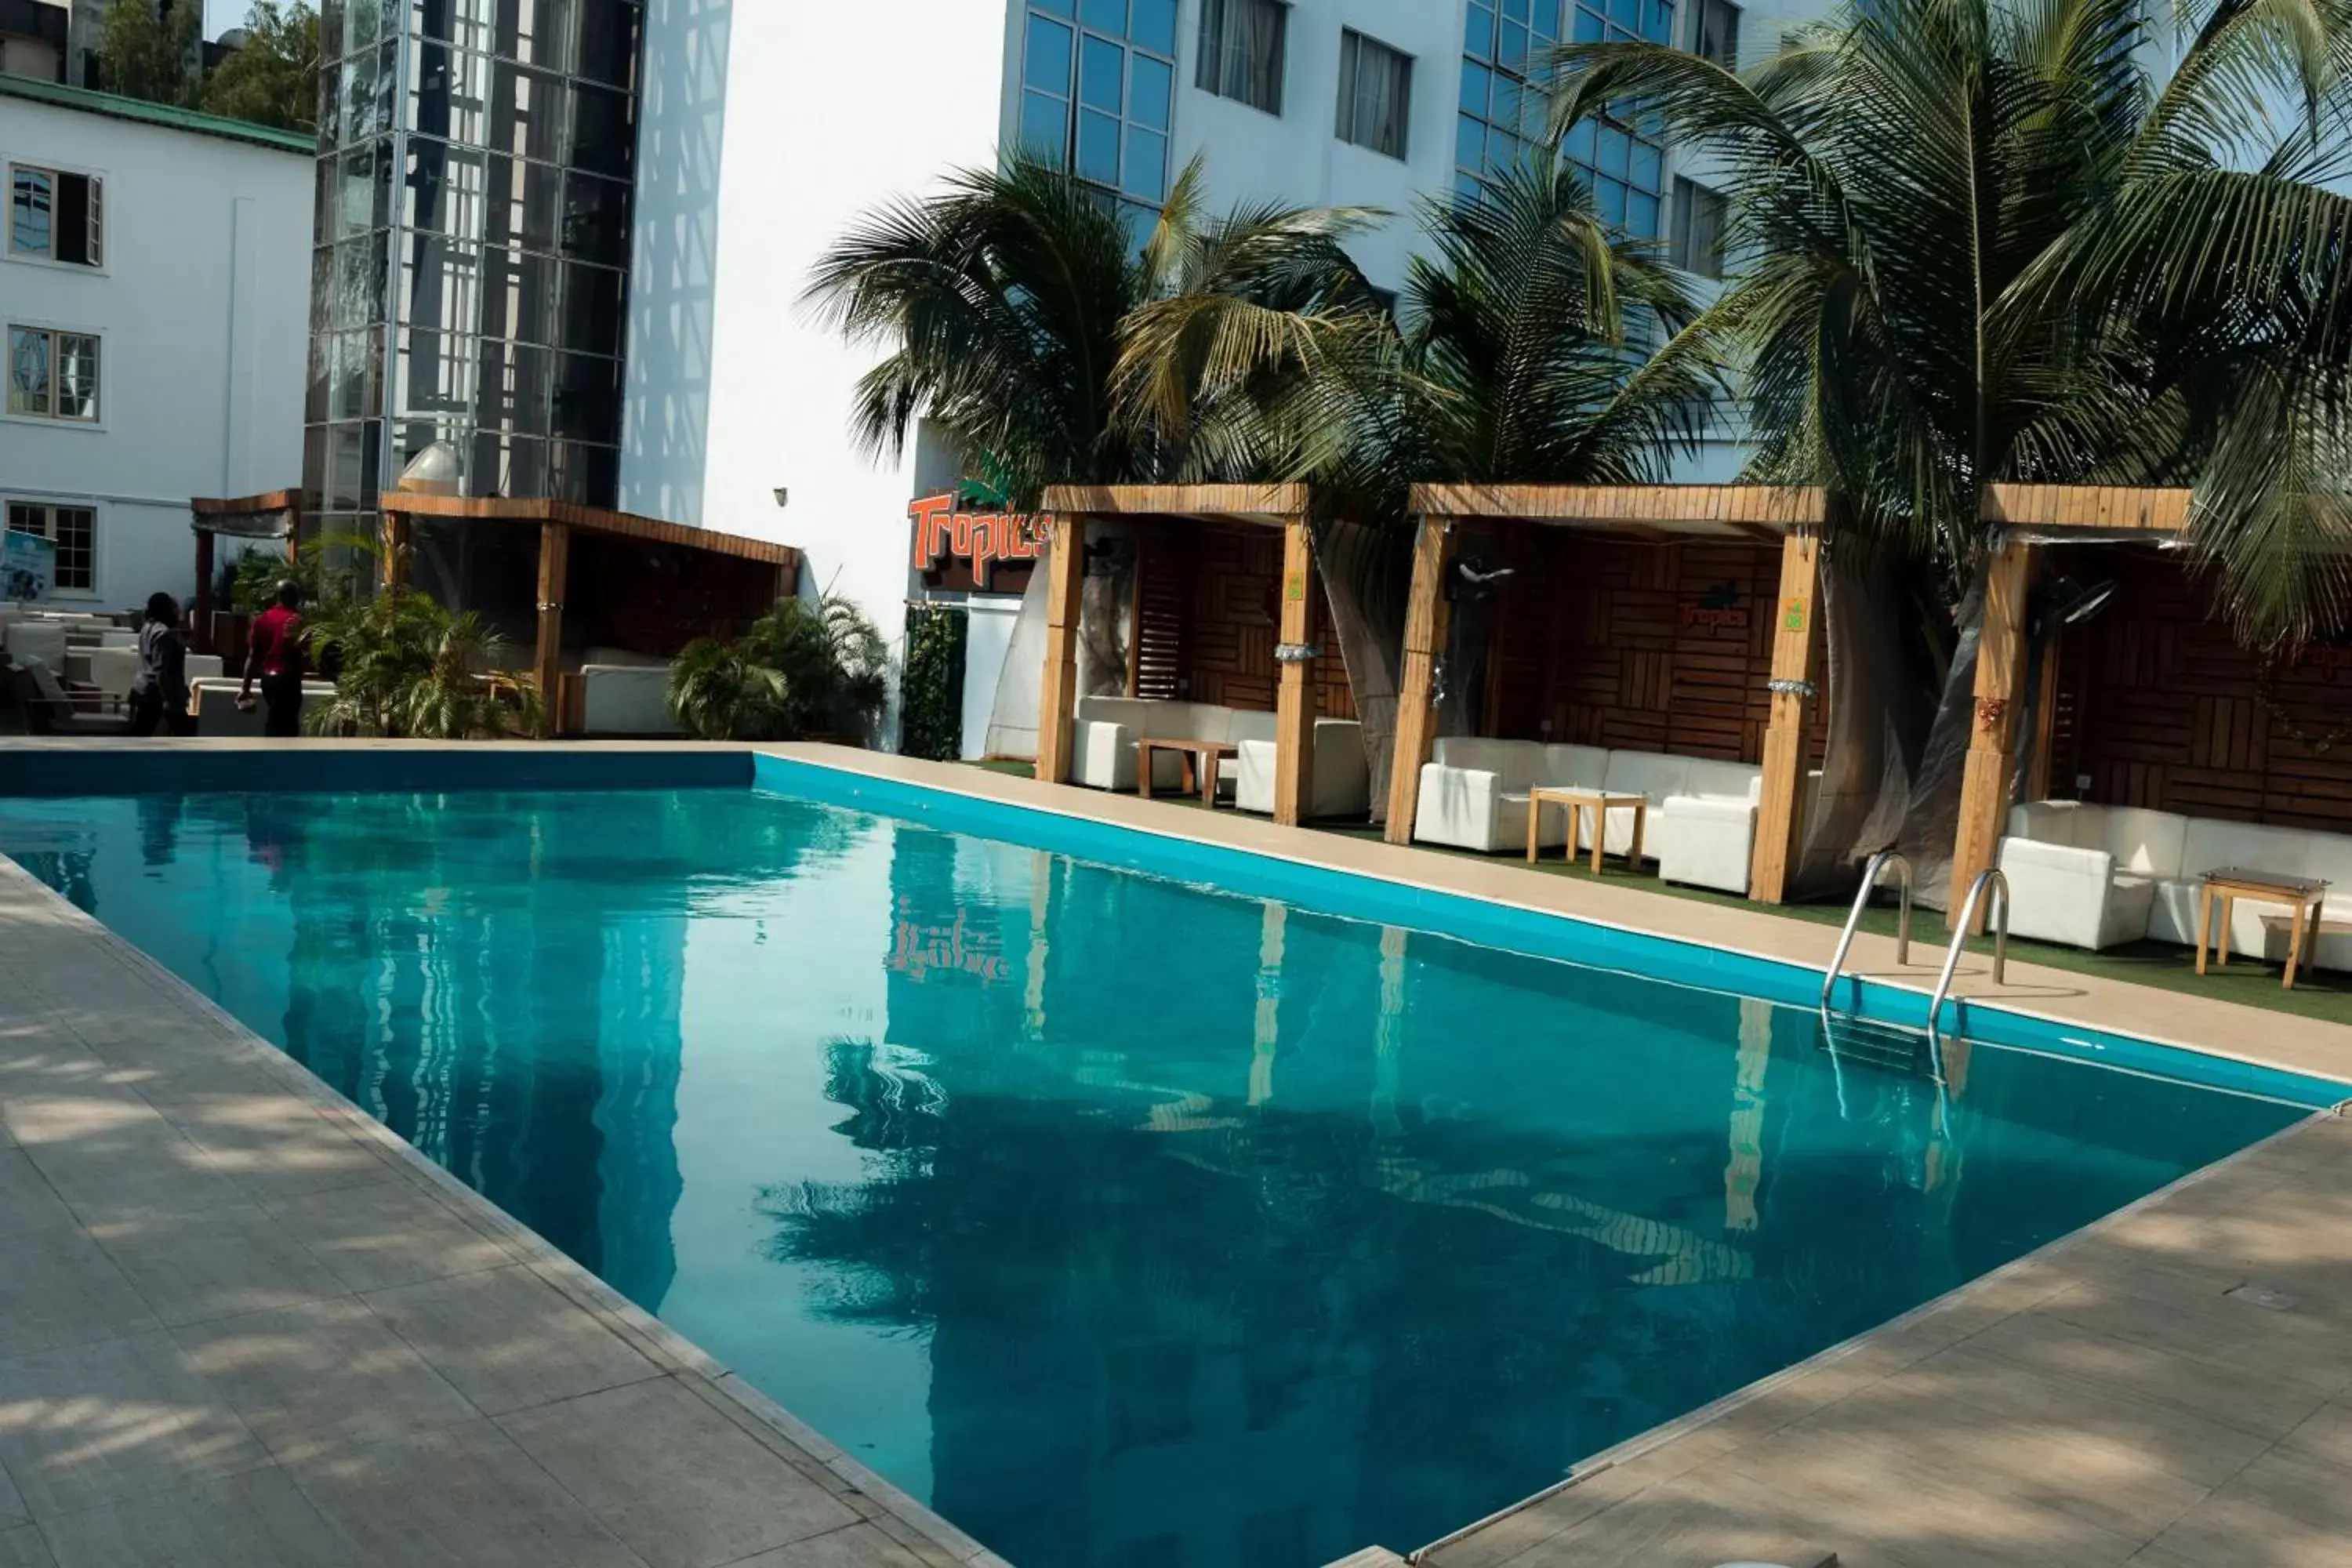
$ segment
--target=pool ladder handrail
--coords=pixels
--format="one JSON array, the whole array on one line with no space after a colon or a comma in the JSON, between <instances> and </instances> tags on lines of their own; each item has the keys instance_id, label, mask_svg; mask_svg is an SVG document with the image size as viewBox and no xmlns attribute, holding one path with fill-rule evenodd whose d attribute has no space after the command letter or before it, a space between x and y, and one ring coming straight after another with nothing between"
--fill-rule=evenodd
<instances>
[{"instance_id":1,"label":"pool ladder handrail","mask_svg":"<svg viewBox=\"0 0 2352 1568\"><path fill-rule=\"evenodd\" d=\"M1913 905L1912 868L1906 855L1891 848L1874 853L1867 863L1863 880L1824 977L1819 1005L1825 1014L1830 1008L1835 983L1840 976L1864 912L1877 887L1880 875L1890 863L1900 868L1900 910L1898 922L1896 962L1899 966L1908 963Z\"/></svg>"},{"instance_id":2,"label":"pool ladder handrail","mask_svg":"<svg viewBox=\"0 0 2352 1568\"><path fill-rule=\"evenodd\" d=\"M2005 874L1997 867L1987 868L1974 879L1960 910L1927 1011L1927 1030L1932 1037L1938 1032L1938 1017L1949 991L1962 951L1970 933L1979 900L1988 886L1997 887L1999 896L1990 911L1995 928L1995 942L1991 977L1993 984L2004 984L2011 895Z\"/></svg>"}]
</instances>

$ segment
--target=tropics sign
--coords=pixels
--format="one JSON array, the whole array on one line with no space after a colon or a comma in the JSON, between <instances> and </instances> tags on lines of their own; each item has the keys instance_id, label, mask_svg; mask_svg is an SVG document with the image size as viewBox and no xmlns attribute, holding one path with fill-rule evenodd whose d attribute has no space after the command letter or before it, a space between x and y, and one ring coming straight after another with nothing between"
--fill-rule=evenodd
<instances>
[{"instance_id":1,"label":"tropics sign","mask_svg":"<svg viewBox=\"0 0 2352 1568\"><path fill-rule=\"evenodd\" d=\"M1051 516L959 509L960 496L955 492L946 492L912 500L908 510L912 528L912 565L928 575L940 573L950 562L967 564L975 589L990 591L993 568L1000 564L1031 566L1040 557Z\"/></svg>"}]
</instances>

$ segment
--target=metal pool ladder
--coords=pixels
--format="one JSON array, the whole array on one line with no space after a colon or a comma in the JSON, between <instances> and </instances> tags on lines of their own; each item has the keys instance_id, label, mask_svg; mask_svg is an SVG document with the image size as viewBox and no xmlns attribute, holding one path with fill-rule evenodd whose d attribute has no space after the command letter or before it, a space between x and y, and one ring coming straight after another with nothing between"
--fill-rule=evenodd
<instances>
[{"instance_id":1,"label":"metal pool ladder","mask_svg":"<svg viewBox=\"0 0 2352 1568\"><path fill-rule=\"evenodd\" d=\"M1961 909L1928 1009L1927 1027L1931 1037L1937 1033L1939 1016L1954 977L1958 963L1972 926L1979 900L1989 885L1997 887L1999 896L1991 910L1996 932L1992 971L1992 982L1997 984L2004 982L2011 894L2004 873L1996 867L1986 869L1974 878Z\"/></svg>"},{"instance_id":2,"label":"metal pool ladder","mask_svg":"<svg viewBox=\"0 0 2352 1568\"><path fill-rule=\"evenodd\" d=\"M1878 885L1881 875L1890 864L1899 870L1900 912L1898 921L1896 963L1907 964L1912 917L1912 868L1906 856L1891 849L1876 852L1867 863L1864 875L1825 975L1820 996L1820 1005L1825 1016L1830 1008L1835 983L1840 976L1864 912Z\"/></svg>"}]
</instances>

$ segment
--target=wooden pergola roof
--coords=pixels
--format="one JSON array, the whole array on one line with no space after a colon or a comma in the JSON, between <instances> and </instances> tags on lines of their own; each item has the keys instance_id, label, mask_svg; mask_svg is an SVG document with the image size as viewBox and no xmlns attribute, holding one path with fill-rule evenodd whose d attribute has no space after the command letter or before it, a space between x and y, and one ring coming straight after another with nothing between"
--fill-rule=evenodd
<instances>
[{"instance_id":1,"label":"wooden pergola roof","mask_svg":"<svg viewBox=\"0 0 2352 1568\"><path fill-rule=\"evenodd\" d=\"M1825 493L1821 488L1728 485L1664 485L1644 486L1444 483L1413 485L1409 497L1413 515L1434 518L1527 521L1658 542L1714 538L1748 538L1778 542L1791 528L1821 524L1825 515Z\"/></svg>"},{"instance_id":2,"label":"wooden pergola roof","mask_svg":"<svg viewBox=\"0 0 2352 1568\"><path fill-rule=\"evenodd\" d=\"M409 516L562 525L580 531L621 537L725 555L780 567L796 565L801 556L794 547L572 502L540 499L470 498L394 490L383 492L381 503L383 511Z\"/></svg>"},{"instance_id":3,"label":"wooden pergola roof","mask_svg":"<svg viewBox=\"0 0 2352 1568\"><path fill-rule=\"evenodd\" d=\"M1306 516L1309 504L1309 488L1303 484L1122 485L1060 485L1047 488L1043 509L1055 516L1098 516L1157 517L1242 523L1279 529Z\"/></svg>"},{"instance_id":4,"label":"wooden pergola roof","mask_svg":"<svg viewBox=\"0 0 2352 1568\"><path fill-rule=\"evenodd\" d=\"M192 528L200 534L223 532L244 537L281 538L294 531L302 497L300 490L289 489L238 498L192 498L189 504L193 516Z\"/></svg>"},{"instance_id":5,"label":"wooden pergola roof","mask_svg":"<svg viewBox=\"0 0 2352 1568\"><path fill-rule=\"evenodd\" d=\"M2095 486L1996 484L1988 488L1979 516L1983 521L2039 531L2061 531L2091 533L2178 534L2188 530L2192 493L2188 489Z\"/></svg>"}]
</instances>

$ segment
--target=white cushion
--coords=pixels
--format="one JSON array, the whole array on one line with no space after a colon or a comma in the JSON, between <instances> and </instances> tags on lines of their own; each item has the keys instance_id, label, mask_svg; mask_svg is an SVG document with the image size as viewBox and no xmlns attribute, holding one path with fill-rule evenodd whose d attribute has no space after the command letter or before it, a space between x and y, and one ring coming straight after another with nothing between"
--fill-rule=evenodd
<instances>
[{"instance_id":1,"label":"white cushion","mask_svg":"<svg viewBox=\"0 0 2352 1568\"><path fill-rule=\"evenodd\" d=\"M2187 824L2179 875L2191 880L2212 869L2237 868L2289 875L2302 875L2311 836L2303 830L2192 817Z\"/></svg>"},{"instance_id":2,"label":"white cushion","mask_svg":"<svg viewBox=\"0 0 2352 1568\"><path fill-rule=\"evenodd\" d=\"M1507 791L1522 793L1541 780L1545 748L1537 742L1477 737L1449 737L1437 740L1433 749L1433 761L1450 766L1495 773Z\"/></svg>"},{"instance_id":3,"label":"white cushion","mask_svg":"<svg viewBox=\"0 0 2352 1568\"><path fill-rule=\"evenodd\" d=\"M55 623L35 620L10 622L0 635L0 644L12 662L21 666L37 658L54 670L62 668L67 646L66 628Z\"/></svg>"},{"instance_id":4,"label":"white cushion","mask_svg":"<svg viewBox=\"0 0 2352 1568\"><path fill-rule=\"evenodd\" d=\"M1660 878L1666 881L1711 888L1744 895L1748 889L1758 806L1749 800L1692 795L1669 796L1647 824L1645 848L1657 858Z\"/></svg>"},{"instance_id":5,"label":"white cushion","mask_svg":"<svg viewBox=\"0 0 2352 1568\"><path fill-rule=\"evenodd\" d=\"M1238 744L1255 741L1272 742L1276 737L1276 716L1274 712L1251 710L1224 710L1225 717L1224 732L1221 738Z\"/></svg>"},{"instance_id":6,"label":"white cushion","mask_svg":"<svg viewBox=\"0 0 2352 1568\"><path fill-rule=\"evenodd\" d=\"M1610 754L1604 748L1572 744L1551 744L1541 747L1539 780L1549 785L1598 789L1603 787Z\"/></svg>"},{"instance_id":7,"label":"white cushion","mask_svg":"<svg viewBox=\"0 0 2352 1568\"><path fill-rule=\"evenodd\" d=\"M1643 795L1653 809L1648 826L1655 826L1657 810L1669 796L1685 794L1692 760L1666 753L1612 749L1603 786L1611 793ZM1610 812L1603 842L1607 853L1623 855L1632 847L1633 818L1631 810ZM1645 836L1644 855L1655 857L1657 846Z\"/></svg>"},{"instance_id":8,"label":"white cushion","mask_svg":"<svg viewBox=\"0 0 2352 1568\"><path fill-rule=\"evenodd\" d=\"M2170 878L2181 875L2185 837L2191 819L2182 815L2142 808L2110 806L2084 825L2086 830L2095 826L2098 835L2097 846L2114 857L2118 870L2144 877Z\"/></svg>"},{"instance_id":9,"label":"white cushion","mask_svg":"<svg viewBox=\"0 0 2352 1568\"><path fill-rule=\"evenodd\" d=\"M1694 759L1689 763L1686 779L1679 794L1695 797L1751 803L1759 802L1763 771L1758 764L1707 759Z\"/></svg>"}]
</instances>

